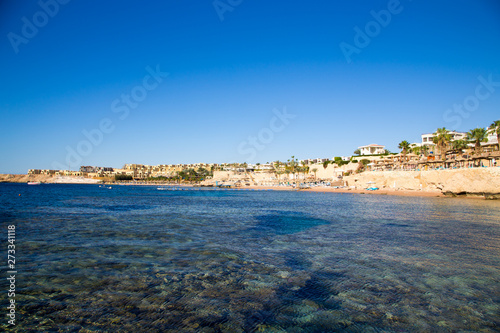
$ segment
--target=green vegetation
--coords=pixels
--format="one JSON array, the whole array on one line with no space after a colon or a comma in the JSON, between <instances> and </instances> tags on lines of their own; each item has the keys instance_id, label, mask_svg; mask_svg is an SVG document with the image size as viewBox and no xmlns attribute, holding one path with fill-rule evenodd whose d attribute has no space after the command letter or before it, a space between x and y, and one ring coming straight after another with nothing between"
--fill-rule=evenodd
<instances>
[{"instance_id":1,"label":"green vegetation","mask_svg":"<svg viewBox=\"0 0 500 333\"><path fill-rule=\"evenodd\" d=\"M477 128L470 130L467 134L467 140L474 143L475 147L474 148L474 152L477 154L481 153L482 149L481 146L481 142L487 142L488 140L487 136L488 131L484 128Z\"/></svg>"},{"instance_id":2,"label":"green vegetation","mask_svg":"<svg viewBox=\"0 0 500 333\"><path fill-rule=\"evenodd\" d=\"M309 172L310 168L305 161L303 161L301 162L302 166L297 168L299 169L299 173L302 172L304 174L304 178Z\"/></svg>"},{"instance_id":3,"label":"green vegetation","mask_svg":"<svg viewBox=\"0 0 500 333\"><path fill-rule=\"evenodd\" d=\"M351 162L349 161L343 161L341 157L334 157L334 159L333 163L337 164L338 167L339 165L339 167L343 165L349 164Z\"/></svg>"},{"instance_id":4,"label":"green vegetation","mask_svg":"<svg viewBox=\"0 0 500 333\"><path fill-rule=\"evenodd\" d=\"M370 162L368 159L361 159L358 164L358 166L356 172L359 173L363 171L365 171L366 167Z\"/></svg>"},{"instance_id":5,"label":"green vegetation","mask_svg":"<svg viewBox=\"0 0 500 333\"><path fill-rule=\"evenodd\" d=\"M130 175L125 175L115 174L115 181L129 180L133 180L133 177Z\"/></svg>"},{"instance_id":6,"label":"green vegetation","mask_svg":"<svg viewBox=\"0 0 500 333\"><path fill-rule=\"evenodd\" d=\"M460 153L464 150L468 148L468 142L465 140L459 139L461 140L456 140L452 142L452 147L454 151Z\"/></svg>"},{"instance_id":7,"label":"green vegetation","mask_svg":"<svg viewBox=\"0 0 500 333\"><path fill-rule=\"evenodd\" d=\"M146 181L167 182L197 182L201 181L205 179L209 176L213 175L214 168L212 167L210 171L204 168L200 168L196 170L192 168L182 170L173 176L165 176L149 177L145 179Z\"/></svg>"},{"instance_id":8,"label":"green vegetation","mask_svg":"<svg viewBox=\"0 0 500 333\"><path fill-rule=\"evenodd\" d=\"M428 157L429 147L428 145L421 145L423 146L418 146L410 147L410 151L417 155L421 155L422 154Z\"/></svg>"},{"instance_id":9,"label":"green vegetation","mask_svg":"<svg viewBox=\"0 0 500 333\"><path fill-rule=\"evenodd\" d=\"M171 180L171 178L163 176L160 176L156 177L150 177L146 178L146 181L167 181Z\"/></svg>"},{"instance_id":10,"label":"green vegetation","mask_svg":"<svg viewBox=\"0 0 500 333\"><path fill-rule=\"evenodd\" d=\"M422 145L420 148L421 153L425 155L423 156L428 156L430 148L428 145Z\"/></svg>"},{"instance_id":11,"label":"green vegetation","mask_svg":"<svg viewBox=\"0 0 500 333\"><path fill-rule=\"evenodd\" d=\"M190 168L179 172L177 176L173 178L180 181L197 182L204 180L207 177L212 175L212 173L204 168L200 168L197 170Z\"/></svg>"},{"instance_id":12,"label":"green vegetation","mask_svg":"<svg viewBox=\"0 0 500 333\"><path fill-rule=\"evenodd\" d=\"M444 160L446 159L446 155L447 149L448 146L451 141L451 135L448 130L444 127L442 128L438 128L436 132L434 133L435 137L434 136L433 141L439 149L441 155L441 159Z\"/></svg>"},{"instance_id":13,"label":"green vegetation","mask_svg":"<svg viewBox=\"0 0 500 333\"><path fill-rule=\"evenodd\" d=\"M403 159L407 158L406 157L407 152L410 150L410 143L408 141L404 140L399 143L398 148L402 150Z\"/></svg>"},{"instance_id":14,"label":"green vegetation","mask_svg":"<svg viewBox=\"0 0 500 333\"><path fill-rule=\"evenodd\" d=\"M287 174L292 173L292 176L293 174L295 179L295 172L297 171L298 165L298 160L294 157L296 156L291 156L291 159L288 159L285 171Z\"/></svg>"}]
</instances>

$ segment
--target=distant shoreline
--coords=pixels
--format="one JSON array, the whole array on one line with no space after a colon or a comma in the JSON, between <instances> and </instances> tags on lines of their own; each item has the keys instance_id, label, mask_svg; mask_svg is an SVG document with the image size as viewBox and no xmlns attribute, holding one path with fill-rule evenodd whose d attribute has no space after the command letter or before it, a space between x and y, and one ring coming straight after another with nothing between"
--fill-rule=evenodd
<instances>
[{"instance_id":1,"label":"distant shoreline","mask_svg":"<svg viewBox=\"0 0 500 333\"><path fill-rule=\"evenodd\" d=\"M304 189L298 189L291 186L256 186L235 187L231 187L230 189L239 191L250 190L262 190L285 191L310 192L325 193L357 194L393 195L404 196L433 197L446 197L441 191L424 191L402 190L396 190L386 189L373 191L365 190L341 188L325 187L316 187ZM128 183L124 184L108 183L109 186L170 186L175 187L198 188L210 189L215 187L202 187L186 184L138 184Z\"/></svg>"},{"instance_id":2,"label":"distant shoreline","mask_svg":"<svg viewBox=\"0 0 500 333\"><path fill-rule=\"evenodd\" d=\"M351 194L383 195L400 196L425 197L447 197L439 191L422 191L400 190L392 190L382 189L384 190L371 191L355 189L347 189L327 187L316 187L305 189L297 189L292 186L247 186L243 187L229 188L232 190L241 191L250 190L262 190L285 191L310 192L317 193L328 193ZM107 186L168 186L189 188L212 189L214 187L199 187L194 185L186 184L151 183L106 183ZM42 185L55 184L97 185L100 183L92 182L86 182L78 181L81 179L75 179L75 181L42 183ZM16 180L22 177L24 181L6 181L0 178L0 183L15 183L20 184L27 183L24 179L23 175L10 175L13 176L19 176L11 178Z\"/></svg>"},{"instance_id":3,"label":"distant shoreline","mask_svg":"<svg viewBox=\"0 0 500 333\"><path fill-rule=\"evenodd\" d=\"M203 182L202 185L213 186L217 184L231 185L232 190L274 190L314 192L321 192L325 193L391 195L421 197L450 197L496 199L500 199L500 168L490 167L492 168L477 168L419 171L370 171L354 174L343 178L344 187L338 188L327 186L315 186L305 189L297 189L292 186L277 186L257 184L262 181L268 181L264 178L253 180L254 184L247 186L235 187L238 179L243 176L229 173L214 174L214 178ZM72 176L28 175L10 175L0 174L0 182L19 183L37 182L46 183L73 184L103 184L101 180ZM188 187L200 184L174 184L160 181L156 182L139 181L118 183L110 182L104 183L109 186L178 186ZM368 185L378 189L373 191L367 190Z\"/></svg>"}]
</instances>

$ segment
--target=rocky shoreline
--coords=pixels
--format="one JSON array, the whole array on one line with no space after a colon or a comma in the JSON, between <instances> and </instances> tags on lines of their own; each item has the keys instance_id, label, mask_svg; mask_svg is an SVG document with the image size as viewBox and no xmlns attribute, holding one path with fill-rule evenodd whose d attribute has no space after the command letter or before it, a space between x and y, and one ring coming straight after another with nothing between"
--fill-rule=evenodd
<instances>
[{"instance_id":1,"label":"rocky shoreline","mask_svg":"<svg viewBox=\"0 0 500 333\"><path fill-rule=\"evenodd\" d=\"M24 183L33 182L48 183L71 184L95 184L100 182L99 180L81 177L61 176L39 175L8 174L0 174L0 183Z\"/></svg>"},{"instance_id":2,"label":"rocky shoreline","mask_svg":"<svg viewBox=\"0 0 500 333\"><path fill-rule=\"evenodd\" d=\"M444 195L448 197L464 197L479 198L483 198L489 200L496 200L500 199L500 193L489 193L481 192L477 193L471 192L463 192L457 193L449 192L445 192Z\"/></svg>"},{"instance_id":3,"label":"rocky shoreline","mask_svg":"<svg viewBox=\"0 0 500 333\"><path fill-rule=\"evenodd\" d=\"M440 170L418 171L380 171L366 172L346 177L344 179L349 186L353 186L356 190L366 188L368 183L382 190L427 192L441 192L443 195L453 197L479 197L487 199L500 199L500 167L485 168L450 169Z\"/></svg>"}]
</instances>

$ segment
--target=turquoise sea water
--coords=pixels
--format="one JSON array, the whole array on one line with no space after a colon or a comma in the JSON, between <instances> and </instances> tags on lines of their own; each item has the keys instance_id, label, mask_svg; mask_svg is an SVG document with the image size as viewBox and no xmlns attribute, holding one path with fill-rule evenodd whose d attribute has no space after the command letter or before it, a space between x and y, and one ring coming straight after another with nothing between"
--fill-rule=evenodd
<instances>
[{"instance_id":1,"label":"turquoise sea water","mask_svg":"<svg viewBox=\"0 0 500 333\"><path fill-rule=\"evenodd\" d=\"M50 185L0 184L0 219L2 234L2 314L7 311L7 225L16 225L16 327L8 326L6 315L2 317L0 327L19 332L39 331L124 332L430 332L499 332L500 321L500 201L272 191L159 191L154 187L115 186L111 189L90 185Z\"/></svg>"}]
</instances>

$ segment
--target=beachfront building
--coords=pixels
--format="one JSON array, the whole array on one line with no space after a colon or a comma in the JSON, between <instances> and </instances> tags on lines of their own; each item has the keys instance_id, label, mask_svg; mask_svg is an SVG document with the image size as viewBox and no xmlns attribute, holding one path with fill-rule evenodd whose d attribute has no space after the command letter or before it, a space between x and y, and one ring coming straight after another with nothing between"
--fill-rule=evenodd
<instances>
[{"instance_id":1,"label":"beachfront building","mask_svg":"<svg viewBox=\"0 0 500 333\"><path fill-rule=\"evenodd\" d=\"M427 133L421 135L421 143L417 145L419 146L426 145L434 145L433 138L434 140L435 134L433 133ZM461 132L451 131L447 132L449 133L451 137L451 141L460 140L462 139L465 140L467 136L467 133Z\"/></svg>"},{"instance_id":2,"label":"beachfront building","mask_svg":"<svg viewBox=\"0 0 500 333\"><path fill-rule=\"evenodd\" d=\"M263 163L265 164L262 164L256 165L254 169L256 170L263 171L273 171L274 169L274 168L273 164Z\"/></svg>"},{"instance_id":3,"label":"beachfront building","mask_svg":"<svg viewBox=\"0 0 500 333\"><path fill-rule=\"evenodd\" d=\"M57 170L41 169L29 169L28 174L29 175L48 175L53 176L56 174Z\"/></svg>"},{"instance_id":4,"label":"beachfront building","mask_svg":"<svg viewBox=\"0 0 500 333\"><path fill-rule=\"evenodd\" d=\"M498 140L496 134L489 134L487 138L488 139L487 142L482 142L481 145L483 151L490 152L497 150ZM471 144L472 146L474 145L472 144Z\"/></svg>"},{"instance_id":5,"label":"beachfront building","mask_svg":"<svg viewBox=\"0 0 500 333\"><path fill-rule=\"evenodd\" d=\"M385 152L385 146L375 144L371 144L369 145L358 147L358 148L360 152L360 155L371 155L384 154Z\"/></svg>"},{"instance_id":6,"label":"beachfront building","mask_svg":"<svg viewBox=\"0 0 500 333\"><path fill-rule=\"evenodd\" d=\"M317 158L315 159L298 160L299 164L320 164L325 162L331 160L327 158Z\"/></svg>"},{"instance_id":7,"label":"beachfront building","mask_svg":"<svg viewBox=\"0 0 500 333\"><path fill-rule=\"evenodd\" d=\"M61 176L80 177L88 177L88 173L86 172L78 171L64 170L60 170L55 172L55 176Z\"/></svg>"},{"instance_id":8,"label":"beachfront building","mask_svg":"<svg viewBox=\"0 0 500 333\"><path fill-rule=\"evenodd\" d=\"M106 167L88 166L80 166L80 167L79 171L85 173L92 173L107 172L111 172L111 174L114 170L114 168L110 167Z\"/></svg>"}]
</instances>

